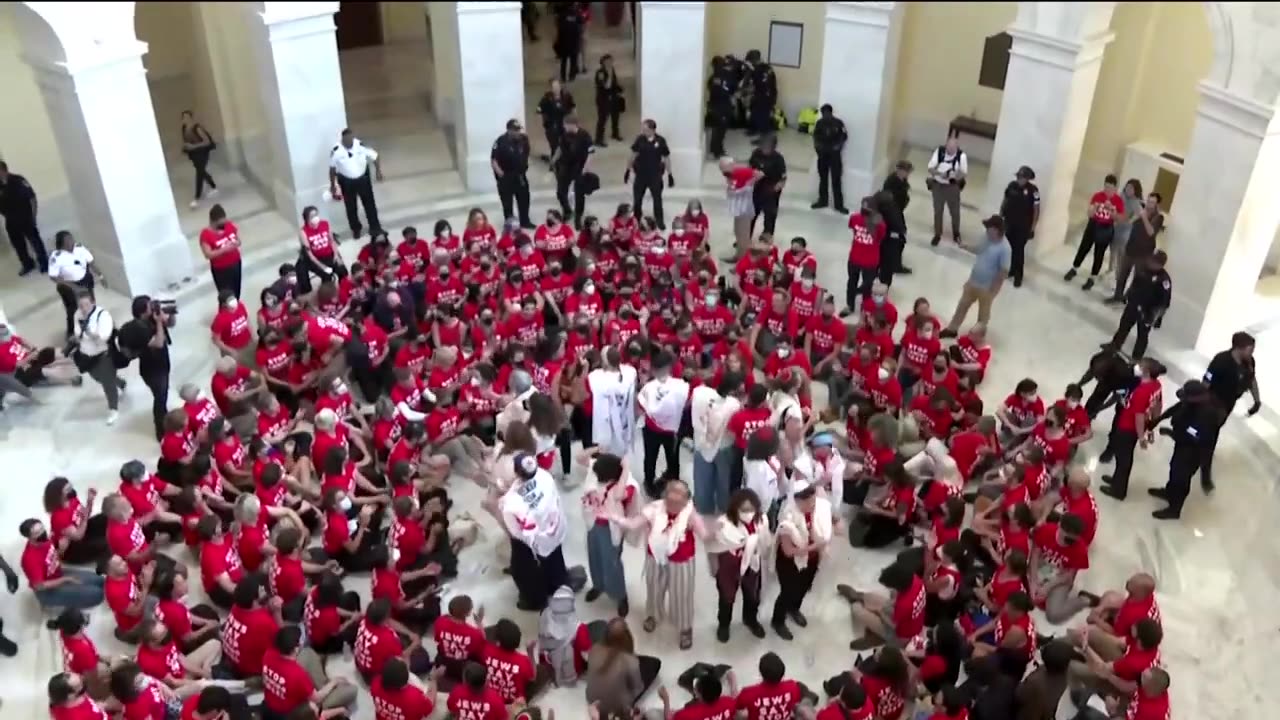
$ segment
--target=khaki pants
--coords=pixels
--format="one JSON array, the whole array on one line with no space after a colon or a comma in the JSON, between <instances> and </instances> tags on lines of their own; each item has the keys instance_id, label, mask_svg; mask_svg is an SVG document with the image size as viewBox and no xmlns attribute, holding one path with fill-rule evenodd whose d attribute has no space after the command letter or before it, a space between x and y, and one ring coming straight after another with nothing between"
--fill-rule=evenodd
<instances>
[{"instance_id":1,"label":"khaki pants","mask_svg":"<svg viewBox=\"0 0 1280 720\"><path fill-rule=\"evenodd\" d=\"M994 295L991 290L978 288L966 282L952 318L947 327L954 332L958 332L961 325L964 321L971 306L977 301L978 307L978 322L985 326L989 323L992 303L994 299Z\"/></svg>"}]
</instances>

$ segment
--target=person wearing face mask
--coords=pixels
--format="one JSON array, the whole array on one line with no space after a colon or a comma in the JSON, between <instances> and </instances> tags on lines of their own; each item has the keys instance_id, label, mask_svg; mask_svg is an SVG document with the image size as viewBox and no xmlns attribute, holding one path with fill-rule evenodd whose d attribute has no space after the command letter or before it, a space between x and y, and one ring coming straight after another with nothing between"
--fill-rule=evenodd
<instances>
[{"instance_id":1,"label":"person wearing face mask","mask_svg":"<svg viewBox=\"0 0 1280 720\"><path fill-rule=\"evenodd\" d=\"M559 211L552 209L547 212L544 224L540 225L536 230L533 237L534 247L548 263L558 261L563 264L570 261L572 257L570 252L575 240L573 229L564 223L564 215Z\"/></svg>"},{"instance_id":2,"label":"person wearing face mask","mask_svg":"<svg viewBox=\"0 0 1280 720\"><path fill-rule=\"evenodd\" d=\"M750 489L738 490L729 500L727 511L718 519L711 538L707 541L709 558L719 597L717 639L723 643L728 642L734 604L740 592L743 601L742 622L757 639L764 639L765 631L758 618L764 576L768 570L767 558L771 554L773 539L761 509L761 501Z\"/></svg>"},{"instance_id":3,"label":"person wearing face mask","mask_svg":"<svg viewBox=\"0 0 1280 720\"><path fill-rule=\"evenodd\" d=\"M869 298L880 265L881 245L886 234L886 226L875 208L874 198L863 198L860 212L849 217L848 226L852 233L852 237L848 257L847 279L844 315L852 314L854 308L859 306L858 297Z\"/></svg>"},{"instance_id":4,"label":"person wearing face mask","mask_svg":"<svg viewBox=\"0 0 1280 720\"><path fill-rule=\"evenodd\" d=\"M1001 424L1001 443L1007 446L1011 443L1023 441L1043 418L1045 413L1043 403L1038 394L1038 385L1033 379L1025 378L1016 385L1013 393L1009 395L995 413Z\"/></svg>"},{"instance_id":5,"label":"person wearing face mask","mask_svg":"<svg viewBox=\"0 0 1280 720\"><path fill-rule=\"evenodd\" d=\"M103 577L90 570L63 566L56 544L52 541L44 523L34 518L28 518L19 525L19 532L26 541L21 555L20 566L41 607L73 608L85 610L100 604L103 600ZM6 567L6 578L11 592L16 591L18 585L16 576ZM0 654L13 655L4 651L12 645L0 632Z\"/></svg>"},{"instance_id":6,"label":"person wearing face mask","mask_svg":"<svg viewBox=\"0 0 1280 720\"><path fill-rule=\"evenodd\" d=\"M675 260L668 248L666 240L659 235L642 257L642 267L652 282L656 282L663 276L669 276L675 264Z\"/></svg>"},{"instance_id":7,"label":"person wearing face mask","mask_svg":"<svg viewBox=\"0 0 1280 720\"><path fill-rule=\"evenodd\" d=\"M1088 608L1091 601L1072 590L1078 572L1089 567L1088 546L1081 540L1085 527L1080 517L1071 513L1063 513L1057 522L1045 522L1036 527L1031 535L1032 547L1027 578L1033 601L1045 611L1045 616L1050 624L1066 623L1081 610Z\"/></svg>"},{"instance_id":8,"label":"person wearing face mask","mask_svg":"<svg viewBox=\"0 0 1280 720\"><path fill-rule=\"evenodd\" d=\"M237 227L227 219L226 210L219 204L214 204L209 211L209 225L200 231L198 243L202 253L209 262L215 289L221 292L228 289L237 299L241 293L242 268L240 248L241 244Z\"/></svg>"},{"instance_id":9,"label":"person wearing face mask","mask_svg":"<svg viewBox=\"0 0 1280 720\"><path fill-rule=\"evenodd\" d=\"M1146 449L1154 439L1154 430L1163 411L1162 385L1159 378L1166 372L1165 366L1154 359L1144 358L1134 366L1134 375L1138 380L1136 387L1121 401L1103 456L1109 459L1115 457L1114 474L1102 476L1104 486L1099 491L1118 500L1125 500L1136 447Z\"/></svg>"},{"instance_id":10,"label":"person wearing face mask","mask_svg":"<svg viewBox=\"0 0 1280 720\"><path fill-rule=\"evenodd\" d=\"M670 150L664 137L656 133L656 122L650 118L642 121L642 132L631 145L631 154L624 177L624 184L629 181L633 172L635 176L633 184L633 210L639 218L642 214L643 199L647 191L652 197L653 201L653 215L659 228L665 230L662 200L662 181L665 174L669 188L675 184L670 171Z\"/></svg>"},{"instance_id":11,"label":"person wearing face mask","mask_svg":"<svg viewBox=\"0 0 1280 720\"><path fill-rule=\"evenodd\" d=\"M587 190L583 187L591 157L595 150L590 133L580 126L576 115L569 114L563 118L563 132L559 137L551 162L557 181L556 196L561 206L563 218L573 218L576 228L580 228L580 223L584 214ZM570 184L574 188L574 204L572 210L569 205L568 196Z\"/></svg>"},{"instance_id":12,"label":"person wearing face mask","mask_svg":"<svg viewBox=\"0 0 1280 720\"><path fill-rule=\"evenodd\" d=\"M685 220L682 216L677 216L672 223L672 231L667 240L669 252L679 263L687 263L694 249L701 245L701 237L688 231Z\"/></svg>"},{"instance_id":13,"label":"person wearing face mask","mask_svg":"<svg viewBox=\"0 0 1280 720\"><path fill-rule=\"evenodd\" d=\"M809 359L814 369L813 378L824 381L840 371L840 351L845 346L848 330L844 322L837 316L835 295L828 293L823 293L820 312L810 318L805 328L803 345L804 353Z\"/></svg>"},{"instance_id":14,"label":"person wearing face mask","mask_svg":"<svg viewBox=\"0 0 1280 720\"><path fill-rule=\"evenodd\" d=\"M790 281L788 296L790 304L796 313L799 324L797 339L803 336L811 319L817 315L820 298L826 293L818 286L815 279L816 270L807 269L801 272Z\"/></svg>"},{"instance_id":15,"label":"person wearing face mask","mask_svg":"<svg viewBox=\"0 0 1280 720\"><path fill-rule=\"evenodd\" d=\"M564 272L559 260L553 260L548 264L547 271L541 278L539 285L540 293L544 300L544 320L546 324L558 327L563 327L567 325L564 309L566 300L573 292L573 278L572 274Z\"/></svg>"},{"instance_id":16,"label":"person wearing face mask","mask_svg":"<svg viewBox=\"0 0 1280 720\"><path fill-rule=\"evenodd\" d=\"M77 296L78 309L73 319L77 330L77 348L74 358L77 369L89 375L102 386L108 404L107 425L113 425L118 418L119 393L127 383L117 375L117 358L120 354L116 344L115 324L110 313L103 307L97 306L92 295L83 289Z\"/></svg>"},{"instance_id":17,"label":"person wearing face mask","mask_svg":"<svg viewBox=\"0 0 1280 720\"><path fill-rule=\"evenodd\" d=\"M598 324L602 316L604 308L604 302L597 288L596 282L589 277L578 278L574 283L575 291L569 294L564 301L564 309L566 314L575 317L583 314L589 322Z\"/></svg>"},{"instance_id":18,"label":"person wearing face mask","mask_svg":"<svg viewBox=\"0 0 1280 720\"><path fill-rule=\"evenodd\" d=\"M230 357L247 366L252 366L254 359L253 334L247 310L237 296L229 290L221 290L219 294L219 302L218 309L210 325L213 343L223 356Z\"/></svg>"},{"instance_id":19,"label":"person wearing face mask","mask_svg":"<svg viewBox=\"0 0 1280 720\"><path fill-rule=\"evenodd\" d=\"M328 221L320 218L318 209L314 206L308 206L303 209L302 216L303 222L298 234L300 250L297 266L298 292L303 295L310 294L312 287L311 275L313 272L323 280L334 277L345 270L339 271L340 262L336 258L336 239L331 232Z\"/></svg>"},{"instance_id":20,"label":"person wearing face mask","mask_svg":"<svg viewBox=\"0 0 1280 720\"><path fill-rule=\"evenodd\" d=\"M685 211L681 216L687 234L692 236L691 247L695 248L703 245L708 241L710 229L708 217L704 211L700 201L692 198L687 204Z\"/></svg>"},{"instance_id":21,"label":"person wearing face mask","mask_svg":"<svg viewBox=\"0 0 1280 720\"><path fill-rule=\"evenodd\" d=\"M913 315L907 320L906 329L900 343L900 351L898 357L898 365L899 381L907 391L905 399L909 403L915 385L928 371L931 361L941 350L941 345L936 328L928 316L922 323L917 315Z\"/></svg>"},{"instance_id":22,"label":"person wearing face mask","mask_svg":"<svg viewBox=\"0 0 1280 720\"><path fill-rule=\"evenodd\" d=\"M818 263L817 257L808 250L806 238L801 237L793 237L790 247L782 256L782 262L787 270L789 276L798 280L804 271L809 270L816 274Z\"/></svg>"}]
</instances>

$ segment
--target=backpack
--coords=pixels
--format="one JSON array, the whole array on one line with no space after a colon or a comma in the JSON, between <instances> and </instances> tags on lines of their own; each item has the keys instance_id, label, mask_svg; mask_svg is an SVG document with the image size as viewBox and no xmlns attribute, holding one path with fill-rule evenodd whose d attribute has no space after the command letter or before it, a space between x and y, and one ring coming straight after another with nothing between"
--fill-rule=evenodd
<instances>
[{"instance_id":1,"label":"backpack","mask_svg":"<svg viewBox=\"0 0 1280 720\"><path fill-rule=\"evenodd\" d=\"M819 110L811 105L800 110L797 117L797 128L801 133L811 134L820 116Z\"/></svg>"},{"instance_id":2,"label":"backpack","mask_svg":"<svg viewBox=\"0 0 1280 720\"><path fill-rule=\"evenodd\" d=\"M945 157L945 145L937 147L936 154L936 164L942 163ZM965 188L967 182L967 178L961 178L956 184L962 192ZM957 148L957 153L956 158L957 164L965 154L962 149ZM927 186L931 191L936 183L932 178L926 181Z\"/></svg>"}]
</instances>

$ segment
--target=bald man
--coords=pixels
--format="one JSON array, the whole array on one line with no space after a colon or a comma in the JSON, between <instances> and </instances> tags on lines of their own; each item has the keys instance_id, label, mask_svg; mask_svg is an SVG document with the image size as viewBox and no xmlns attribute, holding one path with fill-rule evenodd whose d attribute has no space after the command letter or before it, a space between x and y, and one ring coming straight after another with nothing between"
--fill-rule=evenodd
<instances>
[{"instance_id":1,"label":"bald man","mask_svg":"<svg viewBox=\"0 0 1280 720\"><path fill-rule=\"evenodd\" d=\"M1083 466L1075 465L1068 468L1065 483L1060 490L1046 495L1037 506L1037 516L1042 520L1054 520L1063 514L1070 513L1080 518L1084 527L1081 539L1088 547L1092 542L1096 533L1098 518L1098 510L1096 502L1090 490L1091 476Z\"/></svg>"},{"instance_id":2,"label":"bald man","mask_svg":"<svg viewBox=\"0 0 1280 720\"><path fill-rule=\"evenodd\" d=\"M1151 574L1141 572L1133 575L1125 582L1125 591L1107 591L1100 598L1082 591L1081 595L1095 604L1088 616L1084 627L1069 630L1068 634L1073 644L1079 646L1085 643L1103 660L1110 662L1120 658L1134 641L1134 629L1138 622L1145 618L1161 624L1161 615L1155 596L1156 580Z\"/></svg>"}]
</instances>

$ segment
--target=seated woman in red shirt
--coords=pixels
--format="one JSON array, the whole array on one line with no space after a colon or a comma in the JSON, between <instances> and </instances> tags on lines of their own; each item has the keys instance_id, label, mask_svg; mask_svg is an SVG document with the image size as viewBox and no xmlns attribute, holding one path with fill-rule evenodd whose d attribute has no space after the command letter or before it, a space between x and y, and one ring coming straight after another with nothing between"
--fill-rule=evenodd
<instances>
[{"instance_id":1,"label":"seated woman in red shirt","mask_svg":"<svg viewBox=\"0 0 1280 720\"><path fill-rule=\"evenodd\" d=\"M987 367L991 359L992 350L986 341L986 327L980 323L974 325L966 334L957 339L955 344L949 350L952 361L952 365L958 372L972 375L979 384L984 377Z\"/></svg>"},{"instance_id":2,"label":"seated woman in red shirt","mask_svg":"<svg viewBox=\"0 0 1280 720\"><path fill-rule=\"evenodd\" d=\"M106 541L107 518L103 513L94 514L94 506L97 495L96 489L89 488L83 501L78 496L76 490L67 478L59 476L52 479L45 485L43 496L43 507L49 515L49 533L57 548L62 562L68 564L95 564L106 559L109 553Z\"/></svg>"},{"instance_id":3,"label":"seated woman in red shirt","mask_svg":"<svg viewBox=\"0 0 1280 720\"><path fill-rule=\"evenodd\" d=\"M871 492L866 496L854 520L856 526L850 530L851 541L856 538L855 547L879 548L908 537L917 519L917 502L914 476L906 471L902 462L895 457L883 468L883 476L886 482L882 492Z\"/></svg>"}]
</instances>

